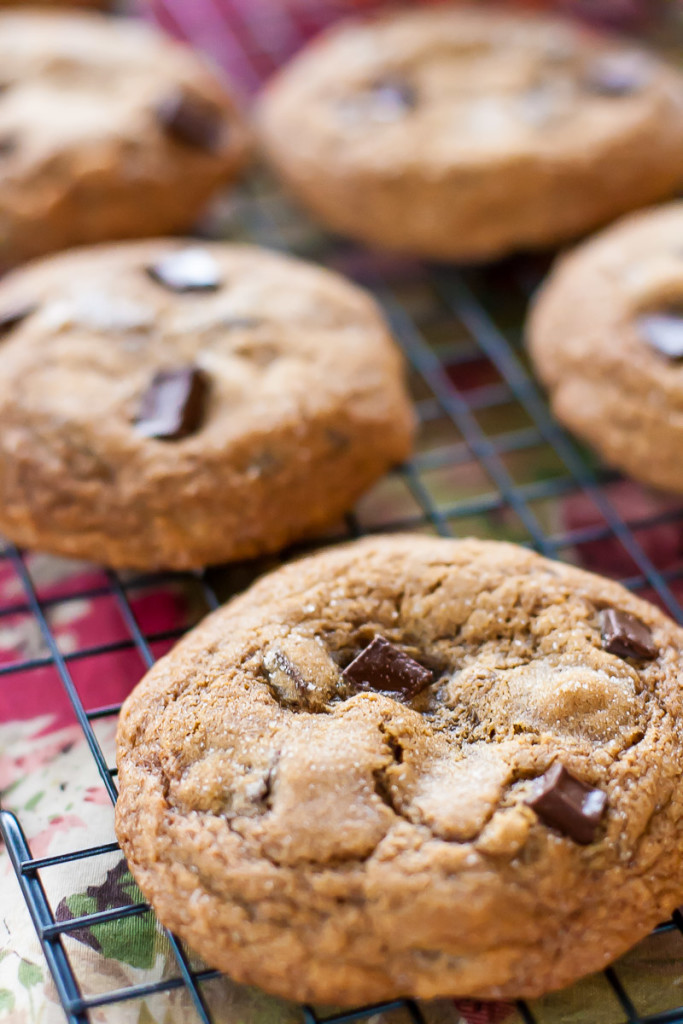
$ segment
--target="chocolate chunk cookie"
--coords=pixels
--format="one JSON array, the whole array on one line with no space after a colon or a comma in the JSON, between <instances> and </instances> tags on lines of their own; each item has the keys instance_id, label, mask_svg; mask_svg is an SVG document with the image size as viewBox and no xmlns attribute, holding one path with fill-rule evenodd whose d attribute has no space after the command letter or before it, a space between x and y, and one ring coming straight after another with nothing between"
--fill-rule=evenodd
<instances>
[{"instance_id":1,"label":"chocolate chunk cookie","mask_svg":"<svg viewBox=\"0 0 683 1024\"><path fill-rule=\"evenodd\" d=\"M0 285L0 531L19 544L123 567L194 567L275 550L336 520L379 475L410 452L414 416L403 386L401 359L375 303L367 294L329 271L250 246L159 240L86 248L50 257L10 274Z\"/></svg>"},{"instance_id":2,"label":"chocolate chunk cookie","mask_svg":"<svg viewBox=\"0 0 683 1024\"><path fill-rule=\"evenodd\" d=\"M144 24L92 13L40 12L0 13L0 267L70 245L189 229L216 188L233 178L244 163L246 136L244 124L224 86L189 49L168 40Z\"/></svg>"},{"instance_id":3,"label":"chocolate chunk cookie","mask_svg":"<svg viewBox=\"0 0 683 1024\"><path fill-rule=\"evenodd\" d=\"M152 669L124 705L118 733L119 796L116 831L136 879L162 919L210 962L241 980L294 999L348 1004L405 996L519 997L555 989L612 961L672 910L683 896L682 690L683 631L656 609L610 581L504 543L393 535L335 548L280 569L207 619Z\"/></svg>"},{"instance_id":4,"label":"chocolate chunk cookie","mask_svg":"<svg viewBox=\"0 0 683 1024\"><path fill-rule=\"evenodd\" d=\"M323 35L272 80L260 107L262 141L273 164L303 203L328 227L370 243L437 259L478 260L496 257L516 249L551 245L584 232L628 210L673 193L683 180L683 77L649 53L568 22L537 16L437 5L434 9L403 11L368 21L349 21Z\"/></svg>"},{"instance_id":5,"label":"chocolate chunk cookie","mask_svg":"<svg viewBox=\"0 0 683 1024\"><path fill-rule=\"evenodd\" d=\"M528 342L536 370L549 389L554 412L566 425L597 448L607 462L656 487L683 493L683 424L680 413L683 397L683 202L672 203L627 218L582 245L559 262L538 296L529 321Z\"/></svg>"}]
</instances>

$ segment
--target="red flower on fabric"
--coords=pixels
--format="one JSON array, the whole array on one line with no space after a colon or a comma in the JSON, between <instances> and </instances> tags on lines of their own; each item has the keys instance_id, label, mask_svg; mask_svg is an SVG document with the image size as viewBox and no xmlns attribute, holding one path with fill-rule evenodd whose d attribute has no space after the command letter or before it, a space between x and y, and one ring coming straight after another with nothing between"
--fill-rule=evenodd
<instances>
[{"instance_id":1,"label":"red flower on fabric","mask_svg":"<svg viewBox=\"0 0 683 1024\"><path fill-rule=\"evenodd\" d=\"M486 1002L474 1000L455 1000L454 1005L467 1024L499 1024L508 1019L515 1010L514 1004L504 1002Z\"/></svg>"}]
</instances>

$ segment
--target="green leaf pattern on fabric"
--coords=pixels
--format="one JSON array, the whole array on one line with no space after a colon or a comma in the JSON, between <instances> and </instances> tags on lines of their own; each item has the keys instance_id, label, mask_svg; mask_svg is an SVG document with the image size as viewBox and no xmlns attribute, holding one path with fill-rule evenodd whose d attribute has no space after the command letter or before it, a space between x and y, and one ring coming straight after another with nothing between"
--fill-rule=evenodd
<instances>
[{"instance_id":1,"label":"green leaf pattern on fabric","mask_svg":"<svg viewBox=\"0 0 683 1024\"><path fill-rule=\"evenodd\" d=\"M45 794L42 790L35 794L28 800L24 806L24 811L29 811L34 810Z\"/></svg>"},{"instance_id":2,"label":"green leaf pattern on fabric","mask_svg":"<svg viewBox=\"0 0 683 1024\"><path fill-rule=\"evenodd\" d=\"M94 936L100 944L103 956L121 961L135 968L145 969L152 967L155 961L157 932L153 916L149 913L130 919L130 928L122 928L120 922L109 922L93 926L91 930Z\"/></svg>"},{"instance_id":3,"label":"green leaf pattern on fabric","mask_svg":"<svg viewBox=\"0 0 683 1024\"><path fill-rule=\"evenodd\" d=\"M0 988L0 1014L3 1014L12 1010L15 1004L15 999L13 993L8 989L4 988Z\"/></svg>"},{"instance_id":4,"label":"green leaf pattern on fabric","mask_svg":"<svg viewBox=\"0 0 683 1024\"><path fill-rule=\"evenodd\" d=\"M96 900L85 893L76 893L66 898L66 903L73 917L79 917L89 915L94 913L98 910Z\"/></svg>"},{"instance_id":5,"label":"green leaf pattern on fabric","mask_svg":"<svg viewBox=\"0 0 683 1024\"><path fill-rule=\"evenodd\" d=\"M18 971L18 980L23 987L28 989L40 983L43 979L43 975L41 969L28 961L22 959Z\"/></svg>"},{"instance_id":6,"label":"green leaf pattern on fabric","mask_svg":"<svg viewBox=\"0 0 683 1024\"><path fill-rule=\"evenodd\" d=\"M153 916L149 913L131 917L126 922L117 921L105 922L80 929L73 933L74 937L96 948L105 957L117 960L139 969L146 969L152 967L156 959L157 931ZM80 917L115 907L129 905L142 901L142 894L124 866L123 872L119 866L109 873L102 887L89 887L88 892L74 894L68 897L65 902L71 917Z\"/></svg>"}]
</instances>

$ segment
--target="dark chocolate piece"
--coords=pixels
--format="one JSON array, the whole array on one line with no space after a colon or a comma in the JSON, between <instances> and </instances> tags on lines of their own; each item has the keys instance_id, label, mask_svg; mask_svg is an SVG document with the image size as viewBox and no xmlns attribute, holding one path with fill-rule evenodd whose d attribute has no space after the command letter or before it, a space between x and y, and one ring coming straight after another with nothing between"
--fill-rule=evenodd
<instances>
[{"instance_id":1,"label":"dark chocolate piece","mask_svg":"<svg viewBox=\"0 0 683 1024\"><path fill-rule=\"evenodd\" d=\"M571 775L563 765L557 761L544 775L535 780L532 794L527 803L545 824L556 829L579 844L589 844L594 840L596 831L605 810L607 802L606 794L601 790L592 788Z\"/></svg>"},{"instance_id":2,"label":"dark chocolate piece","mask_svg":"<svg viewBox=\"0 0 683 1024\"><path fill-rule=\"evenodd\" d=\"M296 690L299 695L306 695L309 688L307 683L299 670L282 651L276 650L272 656L273 668L285 674L292 682Z\"/></svg>"},{"instance_id":3,"label":"dark chocolate piece","mask_svg":"<svg viewBox=\"0 0 683 1024\"><path fill-rule=\"evenodd\" d=\"M637 326L644 339L656 350L671 359L683 359L683 310L672 310L663 312L644 314L638 317Z\"/></svg>"},{"instance_id":4,"label":"dark chocolate piece","mask_svg":"<svg viewBox=\"0 0 683 1024\"><path fill-rule=\"evenodd\" d=\"M394 646L378 634L368 646L347 667L342 674L344 679L360 689L385 692L398 695L403 699L410 699L433 681L433 673Z\"/></svg>"},{"instance_id":5,"label":"dark chocolate piece","mask_svg":"<svg viewBox=\"0 0 683 1024\"><path fill-rule=\"evenodd\" d=\"M635 617L625 612L611 608L603 610L600 614L600 621L603 649L621 657L631 657L647 659L654 659L658 653L658 649L654 643L650 629L645 624Z\"/></svg>"},{"instance_id":6,"label":"dark chocolate piece","mask_svg":"<svg viewBox=\"0 0 683 1024\"><path fill-rule=\"evenodd\" d=\"M5 335L21 322L36 311L38 307L36 303L19 303L4 310L0 310L0 337Z\"/></svg>"},{"instance_id":7,"label":"dark chocolate piece","mask_svg":"<svg viewBox=\"0 0 683 1024\"><path fill-rule=\"evenodd\" d=\"M196 247L170 252L156 263L145 268L149 277L157 283L174 292L179 293L194 291L216 291L222 286L222 280L218 264L209 251Z\"/></svg>"},{"instance_id":8,"label":"dark chocolate piece","mask_svg":"<svg viewBox=\"0 0 683 1024\"><path fill-rule=\"evenodd\" d=\"M207 100L179 90L165 98L157 105L156 114L159 124L172 139L186 145L209 152L216 152L220 147L225 126L223 112Z\"/></svg>"},{"instance_id":9,"label":"dark chocolate piece","mask_svg":"<svg viewBox=\"0 0 683 1024\"><path fill-rule=\"evenodd\" d=\"M183 367L157 372L142 398L135 422L137 431L145 436L162 440L173 440L185 437L197 431L203 419L208 391L208 380L202 371L194 367Z\"/></svg>"},{"instance_id":10,"label":"dark chocolate piece","mask_svg":"<svg viewBox=\"0 0 683 1024\"><path fill-rule=\"evenodd\" d=\"M583 87L589 91L602 96L617 98L633 94L646 86L652 75L652 65L642 53L616 53L603 56L595 60L586 68L583 78Z\"/></svg>"}]
</instances>

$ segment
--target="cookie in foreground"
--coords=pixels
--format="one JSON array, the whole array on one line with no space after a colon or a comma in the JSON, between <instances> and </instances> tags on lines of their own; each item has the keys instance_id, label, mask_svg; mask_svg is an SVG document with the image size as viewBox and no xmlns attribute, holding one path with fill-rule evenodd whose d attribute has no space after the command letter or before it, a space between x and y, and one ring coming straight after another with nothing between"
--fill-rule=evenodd
<instances>
[{"instance_id":1,"label":"cookie in foreground","mask_svg":"<svg viewBox=\"0 0 683 1024\"><path fill-rule=\"evenodd\" d=\"M329 228L373 244L439 260L480 260L498 257L515 250L553 245L586 232L628 210L673 194L683 181L683 79L678 71L636 46L554 17L437 4L430 9L397 11L374 19L343 22L319 37L268 83L258 117L265 153L295 195Z\"/></svg>"},{"instance_id":2,"label":"cookie in foreground","mask_svg":"<svg viewBox=\"0 0 683 1024\"><path fill-rule=\"evenodd\" d=\"M0 268L67 246L188 230L219 186L233 179L245 163L248 139L244 121L225 85L196 54L141 22L85 12L20 10L0 12Z\"/></svg>"},{"instance_id":3,"label":"cookie in foreground","mask_svg":"<svg viewBox=\"0 0 683 1024\"><path fill-rule=\"evenodd\" d=\"M118 732L119 799L116 831L135 878L161 918L209 962L235 978L292 999L350 1005L403 996L523 997L555 989L608 964L671 912L683 895L681 687L683 631L652 606L611 581L504 543L402 535L361 541L322 552L272 573L204 621L152 669L124 705Z\"/></svg>"},{"instance_id":4,"label":"cookie in foreground","mask_svg":"<svg viewBox=\"0 0 683 1024\"><path fill-rule=\"evenodd\" d=\"M0 282L1 383L0 387L0 532L21 545L126 568L191 568L276 550L294 540L333 524L379 476L410 453L415 415L404 388L402 359L376 304L366 292L330 271L255 246L156 239L72 250L19 269Z\"/></svg>"},{"instance_id":5,"label":"cookie in foreground","mask_svg":"<svg viewBox=\"0 0 683 1024\"><path fill-rule=\"evenodd\" d=\"M529 349L538 374L549 390L553 411L562 422L597 449L608 463L655 487L683 494L683 424L680 413L683 402L683 248L680 241L683 230L683 202L676 202L631 215L583 244L559 261L533 303L527 333Z\"/></svg>"}]
</instances>

